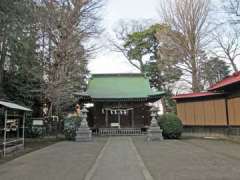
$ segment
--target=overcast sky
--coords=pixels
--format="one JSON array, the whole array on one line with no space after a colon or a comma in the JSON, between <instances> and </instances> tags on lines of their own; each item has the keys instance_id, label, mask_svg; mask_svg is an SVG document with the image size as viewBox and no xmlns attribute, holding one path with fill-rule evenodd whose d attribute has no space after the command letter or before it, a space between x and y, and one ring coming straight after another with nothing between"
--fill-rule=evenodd
<instances>
[{"instance_id":1,"label":"overcast sky","mask_svg":"<svg viewBox=\"0 0 240 180\"><path fill-rule=\"evenodd\" d=\"M105 29L105 32L102 39L101 38L100 44L104 45L106 40L106 36L112 36L114 27L116 27L118 22L121 20L134 20L151 19L156 21L158 18L158 14L157 9L159 6L159 0L106 0L106 5L103 12L103 25ZM103 48L99 54L92 60L90 61L89 68L92 73L110 73L133 72L139 72L135 68L130 65L129 64L120 53L115 53L110 51L105 48Z\"/></svg>"},{"instance_id":2,"label":"overcast sky","mask_svg":"<svg viewBox=\"0 0 240 180\"><path fill-rule=\"evenodd\" d=\"M138 70L128 63L124 56L120 53L113 52L108 49L110 48L105 47L107 42L107 38L113 38L114 34L113 30L118 24L120 20L128 21L135 20L139 21L146 20L152 20L152 22L159 22L159 18L158 9L160 5L160 0L106 0L105 6L103 10L102 17L103 17L102 24L105 30L98 44L98 45L103 47L94 59L90 60L89 66L89 70L93 73L117 73L138 72ZM220 21L226 19L222 17L222 12L221 8L223 0L211 0L211 7L214 13L212 17L210 14L212 20L219 23ZM240 63L238 63L238 64L240 68Z\"/></svg>"}]
</instances>

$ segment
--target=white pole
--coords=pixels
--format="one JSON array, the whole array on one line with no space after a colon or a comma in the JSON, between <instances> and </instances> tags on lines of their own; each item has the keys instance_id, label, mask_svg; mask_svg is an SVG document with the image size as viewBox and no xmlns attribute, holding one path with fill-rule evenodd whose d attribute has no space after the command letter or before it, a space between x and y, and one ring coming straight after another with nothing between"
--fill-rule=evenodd
<instances>
[{"instance_id":1,"label":"white pole","mask_svg":"<svg viewBox=\"0 0 240 180\"><path fill-rule=\"evenodd\" d=\"M6 146L7 132L7 126L6 128L7 124L7 109L5 109L5 114L4 112L5 116L4 127L4 137L3 144L3 148L4 158L6 154Z\"/></svg>"}]
</instances>

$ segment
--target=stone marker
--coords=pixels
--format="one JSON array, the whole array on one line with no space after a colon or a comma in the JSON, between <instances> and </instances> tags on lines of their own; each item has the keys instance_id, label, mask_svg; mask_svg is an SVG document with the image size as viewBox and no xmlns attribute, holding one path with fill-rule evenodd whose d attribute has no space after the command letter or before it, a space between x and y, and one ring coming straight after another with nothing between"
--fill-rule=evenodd
<instances>
[{"instance_id":1,"label":"stone marker","mask_svg":"<svg viewBox=\"0 0 240 180\"><path fill-rule=\"evenodd\" d=\"M87 142L92 140L92 132L88 126L87 118L87 114L88 110L84 107L81 111L82 120L80 124L80 127L77 129L76 134L75 141L78 142Z\"/></svg>"},{"instance_id":2,"label":"stone marker","mask_svg":"<svg viewBox=\"0 0 240 180\"><path fill-rule=\"evenodd\" d=\"M158 108L154 107L153 107L150 109L151 113L151 117L152 117L150 126L147 132L147 141L162 140L163 140L162 133L162 129L160 129L160 126L159 126L156 118L158 110Z\"/></svg>"}]
</instances>

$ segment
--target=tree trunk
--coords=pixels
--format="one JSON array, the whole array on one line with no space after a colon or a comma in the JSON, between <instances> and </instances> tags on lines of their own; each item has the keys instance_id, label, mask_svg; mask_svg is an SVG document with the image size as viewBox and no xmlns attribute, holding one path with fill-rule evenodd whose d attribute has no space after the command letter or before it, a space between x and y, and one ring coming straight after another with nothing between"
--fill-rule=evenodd
<instances>
[{"instance_id":1,"label":"tree trunk","mask_svg":"<svg viewBox=\"0 0 240 180\"><path fill-rule=\"evenodd\" d=\"M234 72L238 72L238 69L236 65L233 60L230 60L232 67L234 71Z\"/></svg>"},{"instance_id":2,"label":"tree trunk","mask_svg":"<svg viewBox=\"0 0 240 180\"><path fill-rule=\"evenodd\" d=\"M200 84L198 76L198 72L195 58L193 56L192 61L192 91L195 92L199 92L200 90Z\"/></svg>"},{"instance_id":3,"label":"tree trunk","mask_svg":"<svg viewBox=\"0 0 240 180\"><path fill-rule=\"evenodd\" d=\"M6 51L5 42L2 42L2 47L0 53L1 51L0 58L0 99L5 99L6 97L5 93L4 92L3 86L4 76L4 66L6 54Z\"/></svg>"},{"instance_id":4,"label":"tree trunk","mask_svg":"<svg viewBox=\"0 0 240 180\"><path fill-rule=\"evenodd\" d=\"M3 88L3 77L4 73L3 64L2 60L0 60L0 99L4 98L5 96Z\"/></svg>"},{"instance_id":5,"label":"tree trunk","mask_svg":"<svg viewBox=\"0 0 240 180\"><path fill-rule=\"evenodd\" d=\"M161 98L161 101L163 109L163 113L165 114L166 112L166 108L167 110L166 105L164 98Z\"/></svg>"}]
</instances>

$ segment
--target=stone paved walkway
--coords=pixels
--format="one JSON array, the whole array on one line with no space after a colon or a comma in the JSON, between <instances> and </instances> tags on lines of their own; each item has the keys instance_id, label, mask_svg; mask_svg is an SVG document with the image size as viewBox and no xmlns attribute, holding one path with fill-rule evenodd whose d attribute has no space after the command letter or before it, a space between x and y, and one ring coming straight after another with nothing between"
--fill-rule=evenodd
<instances>
[{"instance_id":1,"label":"stone paved walkway","mask_svg":"<svg viewBox=\"0 0 240 180\"><path fill-rule=\"evenodd\" d=\"M144 137L112 137L110 138L96 138L94 142L85 143L67 142L61 142L31 153L27 154L0 166L0 180L153 180L153 178L156 180L238 180L240 176L240 144L219 140L188 139L176 140L166 140L159 142L146 142Z\"/></svg>"},{"instance_id":2,"label":"stone paved walkway","mask_svg":"<svg viewBox=\"0 0 240 180\"><path fill-rule=\"evenodd\" d=\"M9 162L4 164L0 165L0 180L83 180L89 170L93 165L102 148L105 144L107 139L103 138L98 138L93 141L88 143L64 142L60 142L37 151L27 154Z\"/></svg>"},{"instance_id":3,"label":"stone paved walkway","mask_svg":"<svg viewBox=\"0 0 240 180\"><path fill-rule=\"evenodd\" d=\"M144 141L143 137L134 137L133 141L146 166L155 180L240 180L240 144L230 142L218 139L219 140L193 139L171 140L165 140L161 142L154 142L148 143Z\"/></svg>"},{"instance_id":4,"label":"stone paved walkway","mask_svg":"<svg viewBox=\"0 0 240 180\"><path fill-rule=\"evenodd\" d=\"M152 180L152 178L148 171L145 167L130 137L112 137L107 140L103 138L94 142L87 143L65 142L61 142L43 149L31 153L16 159L0 166L0 180Z\"/></svg>"},{"instance_id":5,"label":"stone paved walkway","mask_svg":"<svg viewBox=\"0 0 240 180\"><path fill-rule=\"evenodd\" d=\"M153 180L150 174L146 168L133 143L131 137L116 137L114 138L110 138L109 140L98 157L95 164L86 176L85 180Z\"/></svg>"}]
</instances>

